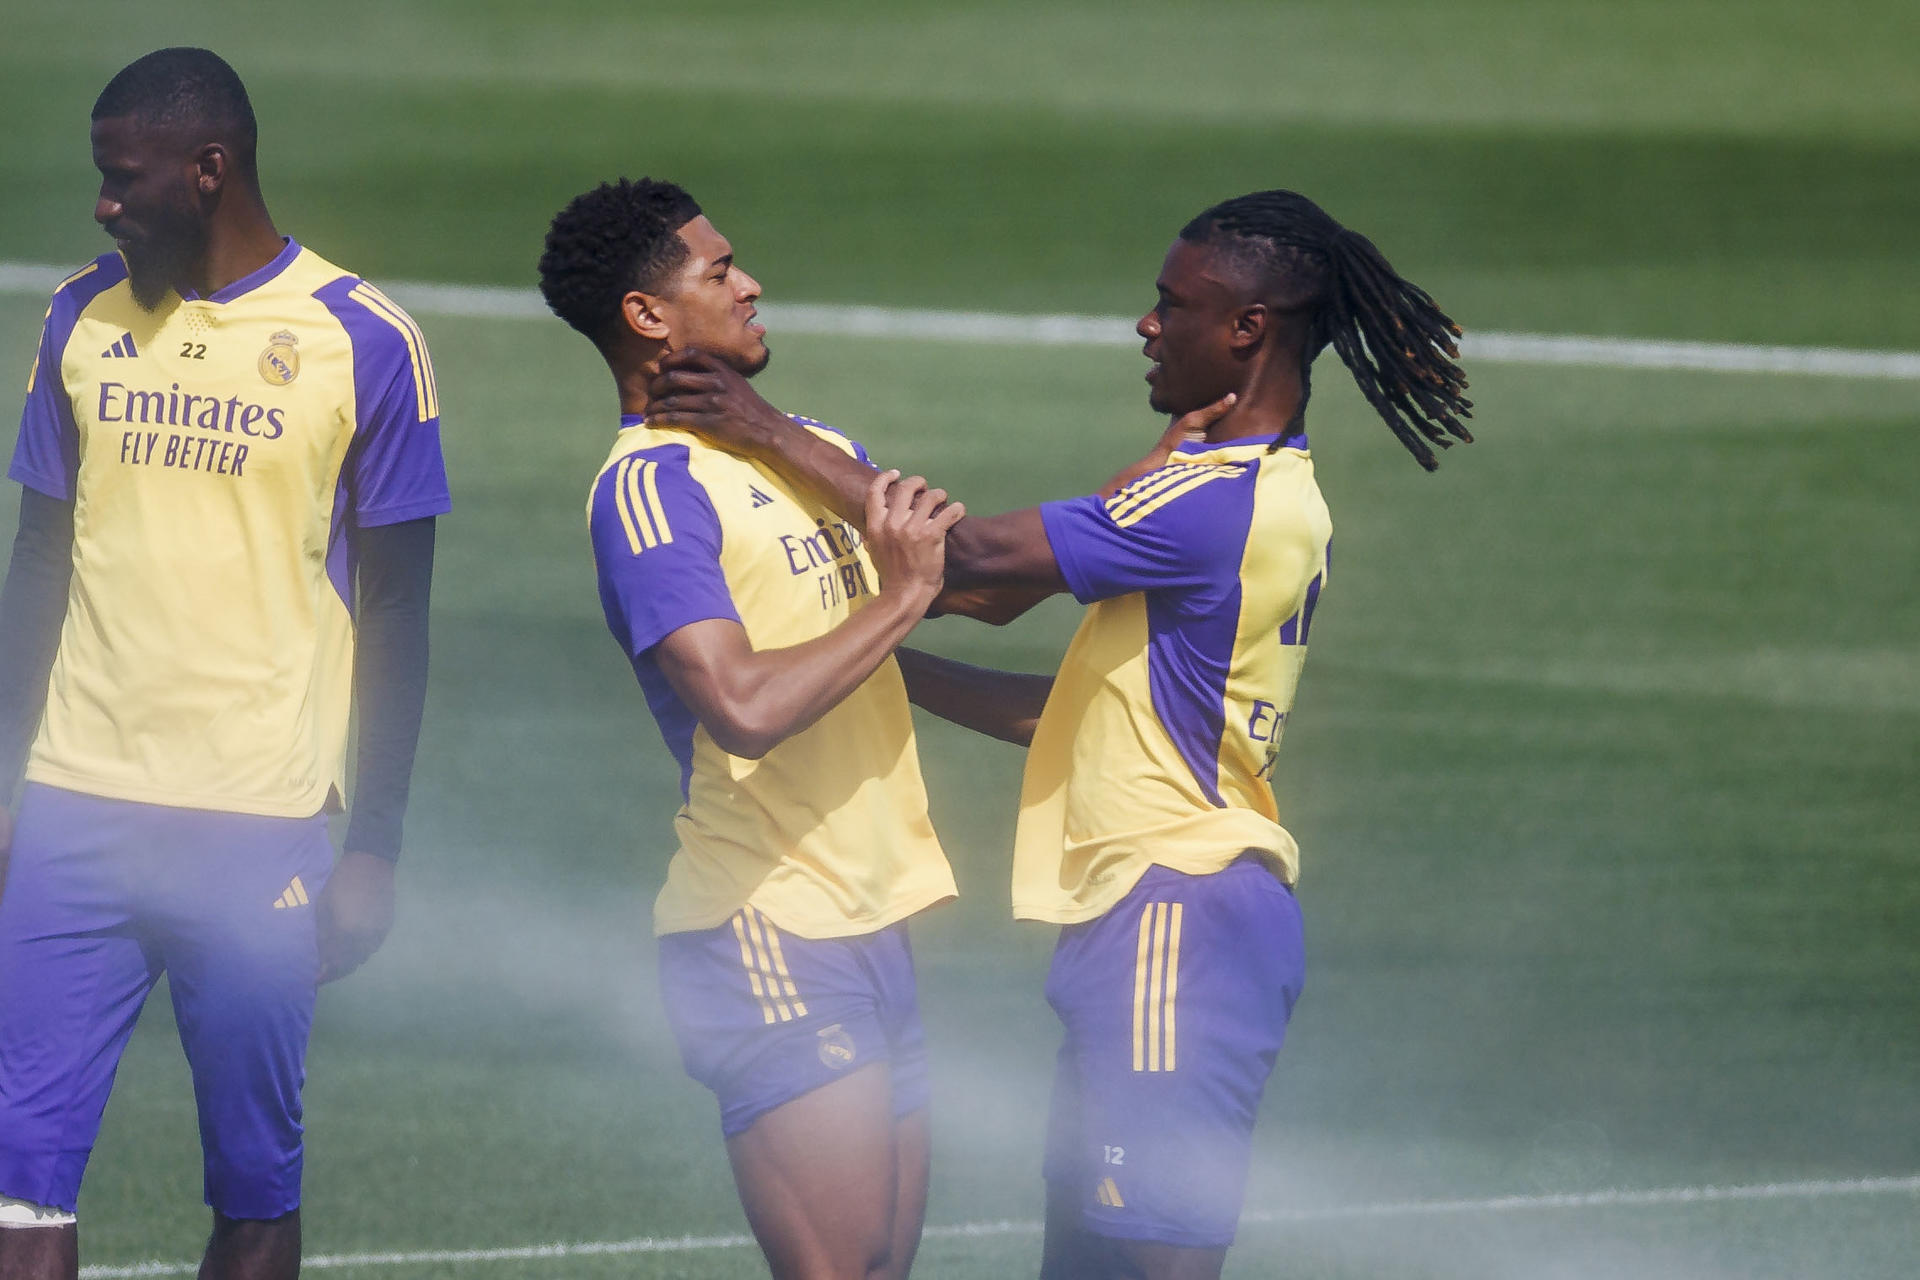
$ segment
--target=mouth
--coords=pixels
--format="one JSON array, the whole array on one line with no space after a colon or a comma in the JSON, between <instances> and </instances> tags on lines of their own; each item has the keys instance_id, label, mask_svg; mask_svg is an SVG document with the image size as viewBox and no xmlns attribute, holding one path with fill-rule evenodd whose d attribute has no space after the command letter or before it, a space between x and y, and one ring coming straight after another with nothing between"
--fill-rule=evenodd
<instances>
[{"instance_id":1,"label":"mouth","mask_svg":"<svg viewBox=\"0 0 1920 1280\"><path fill-rule=\"evenodd\" d=\"M750 312L746 319L745 326L747 332L756 337L763 338L767 331L765 325L757 322L755 318L758 312Z\"/></svg>"},{"instance_id":2,"label":"mouth","mask_svg":"<svg viewBox=\"0 0 1920 1280\"><path fill-rule=\"evenodd\" d=\"M1158 361L1153 361L1144 376L1146 381L1151 383L1157 381L1158 377L1162 371L1162 364Z\"/></svg>"}]
</instances>

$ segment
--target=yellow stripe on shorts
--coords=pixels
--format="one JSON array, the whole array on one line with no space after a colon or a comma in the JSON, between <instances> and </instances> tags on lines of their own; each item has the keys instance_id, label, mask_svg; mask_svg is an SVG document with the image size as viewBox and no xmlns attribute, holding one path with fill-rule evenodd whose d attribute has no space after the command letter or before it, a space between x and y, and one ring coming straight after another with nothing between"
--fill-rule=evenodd
<instances>
[{"instance_id":1,"label":"yellow stripe on shorts","mask_svg":"<svg viewBox=\"0 0 1920 1280\"><path fill-rule=\"evenodd\" d=\"M1138 934L1133 1011L1133 1071L1168 1072L1175 1070L1177 1033L1175 1011L1184 904L1157 902L1147 904L1142 910Z\"/></svg>"}]
</instances>

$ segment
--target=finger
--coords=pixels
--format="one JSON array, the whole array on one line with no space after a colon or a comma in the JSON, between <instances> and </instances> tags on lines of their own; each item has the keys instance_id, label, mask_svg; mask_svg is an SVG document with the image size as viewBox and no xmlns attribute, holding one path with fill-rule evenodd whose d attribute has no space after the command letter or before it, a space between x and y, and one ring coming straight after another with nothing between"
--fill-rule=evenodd
<instances>
[{"instance_id":1,"label":"finger","mask_svg":"<svg viewBox=\"0 0 1920 1280\"><path fill-rule=\"evenodd\" d=\"M965 515L964 503L956 501L945 506L934 515L931 521L932 526L943 536Z\"/></svg>"},{"instance_id":2,"label":"finger","mask_svg":"<svg viewBox=\"0 0 1920 1280\"><path fill-rule=\"evenodd\" d=\"M947 492L943 489L930 487L926 489L915 498L911 509L913 514L922 518L928 517L947 501Z\"/></svg>"},{"instance_id":3,"label":"finger","mask_svg":"<svg viewBox=\"0 0 1920 1280\"><path fill-rule=\"evenodd\" d=\"M1169 434L1177 432L1181 435L1193 438L1204 434L1205 430L1229 412L1238 399L1235 393L1229 393L1210 404L1181 416L1169 427Z\"/></svg>"},{"instance_id":4,"label":"finger","mask_svg":"<svg viewBox=\"0 0 1920 1280\"><path fill-rule=\"evenodd\" d=\"M659 373L649 383L648 388L650 397L689 392L711 392L719 389L720 381L717 376L705 370L693 369L677 369Z\"/></svg>"},{"instance_id":5,"label":"finger","mask_svg":"<svg viewBox=\"0 0 1920 1280\"><path fill-rule=\"evenodd\" d=\"M898 480L900 474L897 469L878 472L869 484L866 496L867 525L870 530L880 524L887 514L889 487Z\"/></svg>"},{"instance_id":6,"label":"finger","mask_svg":"<svg viewBox=\"0 0 1920 1280\"><path fill-rule=\"evenodd\" d=\"M698 346L687 346L666 352L660 359L659 367L662 371L695 369L708 370L715 368L717 363L714 357Z\"/></svg>"},{"instance_id":7,"label":"finger","mask_svg":"<svg viewBox=\"0 0 1920 1280\"><path fill-rule=\"evenodd\" d=\"M897 521L904 521L914 513L915 503L926 487L926 481L921 476L909 476L898 480L887 492L887 511L889 516Z\"/></svg>"}]
</instances>

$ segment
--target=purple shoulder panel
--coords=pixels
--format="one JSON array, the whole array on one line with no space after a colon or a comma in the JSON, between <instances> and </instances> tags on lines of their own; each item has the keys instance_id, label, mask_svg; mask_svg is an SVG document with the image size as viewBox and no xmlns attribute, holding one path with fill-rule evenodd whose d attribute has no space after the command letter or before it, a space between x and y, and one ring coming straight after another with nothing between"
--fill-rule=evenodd
<instances>
[{"instance_id":1,"label":"purple shoulder panel","mask_svg":"<svg viewBox=\"0 0 1920 1280\"><path fill-rule=\"evenodd\" d=\"M867 451L861 443L835 428L818 420L796 414L786 414L788 418L799 425L823 431L846 441L856 459L865 464L873 465Z\"/></svg>"},{"instance_id":2,"label":"purple shoulder panel","mask_svg":"<svg viewBox=\"0 0 1920 1280\"><path fill-rule=\"evenodd\" d=\"M73 501L79 462L79 439L68 394L61 377L62 356L82 313L96 298L126 278L126 266L117 251L97 258L92 267L68 279L53 294L36 355L32 383L23 408L18 438L8 474L13 480L55 499Z\"/></svg>"},{"instance_id":3,"label":"purple shoulder panel","mask_svg":"<svg viewBox=\"0 0 1920 1280\"><path fill-rule=\"evenodd\" d=\"M683 798L690 781L696 717L660 672L655 651L660 641L687 624L712 618L740 621L719 561L723 533L709 495L688 470L690 451L683 443L637 450L616 461L597 479L588 516L601 601L608 628L628 658L664 740L681 768Z\"/></svg>"},{"instance_id":4,"label":"purple shoulder panel","mask_svg":"<svg viewBox=\"0 0 1920 1280\"><path fill-rule=\"evenodd\" d=\"M443 515L452 508L441 446L437 392L424 338L407 314L356 277L345 274L313 293L343 327L352 345L356 414L355 435L340 479L348 496L346 508L361 527Z\"/></svg>"}]
</instances>

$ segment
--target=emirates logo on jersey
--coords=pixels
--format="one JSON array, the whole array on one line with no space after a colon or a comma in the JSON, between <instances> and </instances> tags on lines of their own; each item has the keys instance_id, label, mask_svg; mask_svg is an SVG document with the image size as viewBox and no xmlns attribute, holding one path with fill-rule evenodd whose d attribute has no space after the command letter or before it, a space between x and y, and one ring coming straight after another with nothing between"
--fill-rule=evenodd
<instances>
[{"instance_id":1,"label":"emirates logo on jersey","mask_svg":"<svg viewBox=\"0 0 1920 1280\"><path fill-rule=\"evenodd\" d=\"M271 335L269 344L259 357L258 368L263 379L272 386L286 386L298 377L300 363L297 349L298 337L288 330L281 330Z\"/></svg>"}]
</instances>

